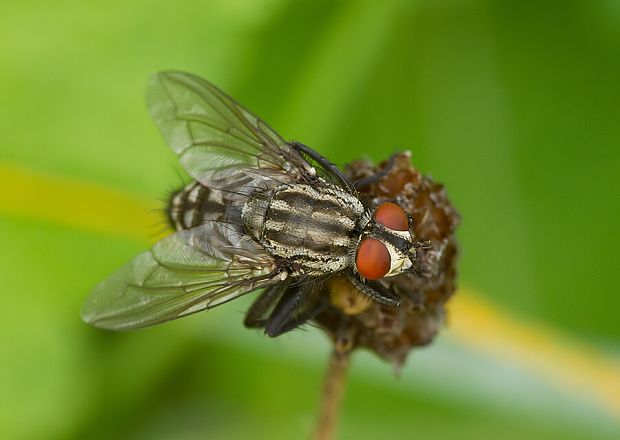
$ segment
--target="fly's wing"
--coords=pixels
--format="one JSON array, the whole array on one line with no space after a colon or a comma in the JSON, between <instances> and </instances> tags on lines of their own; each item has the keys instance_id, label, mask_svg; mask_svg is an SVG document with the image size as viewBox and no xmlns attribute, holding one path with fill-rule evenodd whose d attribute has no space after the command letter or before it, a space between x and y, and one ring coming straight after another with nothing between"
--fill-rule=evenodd
<instances>
[{"instance_id":1,"label":"fly's wing","mask_svg":"<svg viewBox=\"0 0 620 440\"><path fill-rule=\"evenodd\" d=\"M125 330L149 326L217 306L258 288L269 286L279 279L275 275L273 261L260 246L248 237L238 233L217 222L208 222L198 227L178 232L160 241L149 251L140 254L95 288L82 309L82 319L95 327L113 330Z\"/></svg>"},{"instance_id":2,"label":"fly's wing","mask_svg":"<svg viewBox=\"0 0 620 440\"><path fill-rule=\"evenodd\" d=\"M151 116L158 126L164 138L189 174L204 185L216 189L223 180L230 181L230 175L253 176L260 181L269 178L287 181L297 180L307 175L311 176L316 172L299 153L263 121L254 115L208 81L189 73L173 71L165 71L153 75L147 89L146 98Z\"/></svg>"}]
</instances>

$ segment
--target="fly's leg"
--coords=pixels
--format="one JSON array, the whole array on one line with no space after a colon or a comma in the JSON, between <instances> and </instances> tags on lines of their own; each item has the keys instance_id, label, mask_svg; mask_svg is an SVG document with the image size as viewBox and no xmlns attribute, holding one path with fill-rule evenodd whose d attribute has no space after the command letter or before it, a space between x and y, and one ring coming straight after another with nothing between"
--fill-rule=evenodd
<instances>
[{"instance_id":1,"label":"fly's leg","mask_svg":"<svg viewBox=\"0 0 620 440\"><path fill-rule=\"evenodd\" d=\"M259 297L253 302L246 314L244 321L244 326L247 328L264 328L268 320L267 316L281 298L287 287L285 282L269 287L261 293Z\"/></svg>"},{"instance_id":2,"label":"fly's leg","mask_svg":"<svg viewBox=\"0 0 620 440\"><path fill-rule=\"evenodd\" d=\"M293 288L287 290L276 305L268 319L264 327L267 334L272 337L278 336L300 326L315 316L325 307L326 302L321 300L327 298L327 296L312 292L311 288Z\"/></svg>"},{"instance_id":3,"label":"fly's leg","mask_svg":"<svg viewBox=\"0 0 620 440\"><path fill-rule=\"evenodd\" d=\"M320 312L324 310L328 303L325 301L321 301L316 303L311 307L298 314L294 314L275 332L271 333L267 332L268 336L275 337L288 332L297 328L317 316Z\"/></svg>"},{"instance_id":4,"label":"fly's leg","mask_svg":"<svg viewBox=\"0 0 620 440\"><path fill-rule=\"evenodd\" d=\"M300 288L287 290L275 306L265 325L265 331L269 336L274 337L284 333L283 328L288 321L293 317L300 304L305 300L309 293L309 289L301 289Z\"/></svg>"},{"instance_id":5,"label":"fly's leg","mask_svg":"<svg viewBox=\"0 0 620 440\"><path fill-rule=\"evenodd\" d=\"M332 172L341 182L346 188L351 189L353 188L353 185L348 178L344 175L340 169L323 156L311 148L297 141L293 141L291 145L294 149L306 155L315 161L321 166L326 169Z\"/></svg>"},{"instance_id":6,"label":"fly's leg","mask_svg":"<svg viewBox=\"0 0 620 440\"><path fill-rule=\"evenodd\" d=\"M391 293L384 289L381 289L379 285L376 289L370 286L361 281L358 277L353 274L347 274L348 278L357 289L364 294L368 296L375 301L379 303L391 306L396 306L396 307L400 305L400 298L396 295Z\"/></svg>"},{"instance_id":7,"label":"fly's leg","mask_svg":"<svg viewBox=\"0 0 620 440\"><path fill-rule=\"evenodd\" d=\"M354 187L359 190L373 184L377 183L391 172L395 165L398 154L393 154L390 158L384 168L380 171L372 175L358 180L354 182Z\"/></svg>"}]
</instances>

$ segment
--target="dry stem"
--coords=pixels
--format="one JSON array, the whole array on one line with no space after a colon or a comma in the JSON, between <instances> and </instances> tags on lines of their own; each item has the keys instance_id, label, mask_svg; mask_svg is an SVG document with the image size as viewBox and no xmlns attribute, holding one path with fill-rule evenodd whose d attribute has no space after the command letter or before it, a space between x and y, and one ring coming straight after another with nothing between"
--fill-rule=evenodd
<instances>
[{"instance_id":1,"label":"dry stem","mask_svg":"<svg viewBox=\"0 0 620 440\"><path fill-rule=\"evenodd\" d=\"M350 355L350 351L341 351L334 349L331 354L325 378L324 385L319 412L319 416L315 430L314 437L315 440L332 440L335 431L337 423L346 380L346 375L348 367Z\"/></svg>"}]
</instances>

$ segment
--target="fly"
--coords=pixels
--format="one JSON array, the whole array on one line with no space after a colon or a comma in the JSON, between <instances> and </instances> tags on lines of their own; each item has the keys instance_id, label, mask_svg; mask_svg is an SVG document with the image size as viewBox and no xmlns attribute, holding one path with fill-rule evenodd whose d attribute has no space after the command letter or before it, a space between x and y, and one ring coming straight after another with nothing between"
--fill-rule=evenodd
<instances>
[{"instance_id":1,"label":"fly","mask_svg":"<svg viewBox=\"0 0 620 440\"><path fill-rule=\"evenodd\" d=\"M267 296L293 289L296 294L277 304L266 327L270 336L276 336L312 318L310 294L314 286L336 276L347 278L357 290L376 302L395 307L401 303L398 295L382 287L381 279L420 270L416 250L430 244L415 239L411 217L392 199L374 205L362 199L358 190L382 177L377 176L352 182L333 164L314 150L298 142L287 142L264 122L206 80L185 72L165 71L153 76L147 89L147 102L150 113L165 139L193 180L171 198L168 210L169 220L176 231L136 257L96 287L82 308L82 317L89 324L103 329L124 330L149 326L215 307L258 289L266 289Z\"/></svg>"}]
</instances>

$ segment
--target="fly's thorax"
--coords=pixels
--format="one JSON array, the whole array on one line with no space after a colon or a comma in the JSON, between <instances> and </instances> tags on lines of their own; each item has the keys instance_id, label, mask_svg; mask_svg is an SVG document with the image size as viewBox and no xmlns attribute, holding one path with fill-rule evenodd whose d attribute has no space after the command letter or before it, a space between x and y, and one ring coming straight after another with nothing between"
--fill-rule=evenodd
<instances>
[{"instance_id":1,"label":"fly's thorax","mask_svg":"<svg viewBox=\"0 0 620 440\"><path fill-rule=\"evenodd\" d=\"M242 210L242 219L247 231L256 239L273 255L280 258L283 263L291 267L293 273L301 273L319 275L340 271L352 265L351 251L359 238L358 223L365 209L359 199L347 192L318 178L316 185L300 184L282 185L269 192L256 192L251 195Z\"/></svg>"}]
</instances>

